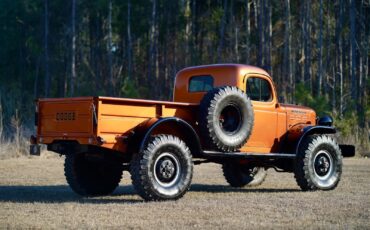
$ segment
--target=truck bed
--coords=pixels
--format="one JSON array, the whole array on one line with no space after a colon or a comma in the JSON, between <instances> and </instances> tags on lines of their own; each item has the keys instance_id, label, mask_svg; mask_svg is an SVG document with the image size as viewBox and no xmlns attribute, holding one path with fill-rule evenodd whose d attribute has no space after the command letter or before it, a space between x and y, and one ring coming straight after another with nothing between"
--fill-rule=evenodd
<instances>
[{"instance_id":1,"label":"truck bed","mask_svg":"<svg viewBox=\"0 0 370 230\"><path fill-rule=\"evenodd\" d=\"M198 104L161 101L132 99L108 97L79 97L75 98L50 98L38 100L38 112L37 123L39 124L37 130L37 143L50 144L56 141L64 140L76 141L81 144L91 144L109 148L117 148L116 144L139 124L153 118L177 116L185 120L193 120L194 112Z\"/></svg>"}]
</instances>

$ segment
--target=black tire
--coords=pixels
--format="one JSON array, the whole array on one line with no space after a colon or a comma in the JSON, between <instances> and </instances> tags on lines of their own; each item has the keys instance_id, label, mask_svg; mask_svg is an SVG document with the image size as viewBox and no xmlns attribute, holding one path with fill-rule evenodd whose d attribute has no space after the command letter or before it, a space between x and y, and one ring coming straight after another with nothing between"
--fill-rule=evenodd
<instances>
[{"instance_id":1,"label":"black tire","mask_svg":"<svg viewBox=\"0 0 370 230\"><path fill-rule=\"evenodd\" d=\"M246 186L252 187L260 185L263 183L267 175L267 170L264 169L266 168L260 167L248 167L247 165L243 165L236 163L226 163L222 165L223 173L224 176L229 185L233 187L238 187L238 188Z\"/></svg>"},{"instance_id":2,"label":"black tire","mask_svg":"<svg viewBox=\"0 0 370 230\"><path fill-rule=\"evenodd\" d=\"M67 154L65 160L65 166L64 164L65 175L67 182L73 191L82 196L99 196L108 195L112 193L119 184L122 177L122 170L119 165L109 165L103 162L99 161L92 161L87 158L85 154Z\"/></svg>"},{"instance_id":3,"label":"black tire","mask_svg":"<svg viewBox=\"0 0 370 230\"><path fill-rule=\"evenodd\" d=\"M170 135L159 135L153 137L149 142L143 152L134 155L131 164L131 178L135 189L142 198L147 201L152 201L175 200L181 198L186 193L190 186L192 178L193 168L192 157L189 149L184 142L177 137Z\"/></svg>"},{"instance_id":4,"label":"black tire","mask_svg":"<svg viewBox=\"0 0 370 230\"><path fill-rule=\"evenodd\" d=\"M342 155L339 146L333 138L325 135L314 135L306 137L300 147L294 165L294 171L296 180L301 189L305 191L312 190L330 190L335 188L338 184L340 180L342 171Z\"/></svg>"},{"instance_id":5,"label":"black tire","mask_svg":"<svg viewBox=\"0 0 370 230\"><path fill-rule=\"evenodd\" d=\"M247 141L252 132L254 120L254 113L251 101L248 96L236 87L225 86L225 87L216 88L208 92L203 98L200 103L199 124L201 134L206 146L211 149L228 152L236 151L244 145Z\"/></svg>"}]
</instances>

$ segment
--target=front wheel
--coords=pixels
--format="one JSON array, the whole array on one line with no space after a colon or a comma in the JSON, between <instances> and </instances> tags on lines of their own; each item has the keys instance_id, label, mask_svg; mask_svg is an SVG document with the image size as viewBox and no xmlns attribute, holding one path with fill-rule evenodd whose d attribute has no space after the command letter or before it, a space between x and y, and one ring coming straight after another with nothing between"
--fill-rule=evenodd
<instances>
[{"instance_id":1,"label":"front wheel","mask_svg":"<svg viewBox=\"0 0 370 230\"><path fill-rule=\"evenodd\" d=\"M307 137L303 142L299 148L295 162L294 172L297 183L303 191L312 190L330 190L335 188L338 184L340 180L342 171L342 155L338 145L333 138L325 135L313 135Z\"/></svg>"},{"instance_id":2,"label":"front wheel","mask_svg":"<svg viewBox=\"0 0 370 230\"><path fill-rule=\"evenodd\" d=\"M170 135L159 135L152 138L143 152L134 155L131 165L131 176L133 185L140 196L147 201L173 200L181 198L186 192L189 189L192 177L193 168L191 155L189 149L184 142L177 137Z\"/></svg>"}]
</instances>

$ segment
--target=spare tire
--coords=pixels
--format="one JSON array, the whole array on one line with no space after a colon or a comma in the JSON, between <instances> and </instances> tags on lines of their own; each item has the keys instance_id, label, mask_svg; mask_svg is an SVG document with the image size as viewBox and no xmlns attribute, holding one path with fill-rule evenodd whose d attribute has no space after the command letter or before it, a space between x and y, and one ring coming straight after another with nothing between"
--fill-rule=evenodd
<instances>
[{"instance_id":1,"label":"spare tire","mask_svg":"<svg viewBox=\"0 0 370 230\"><path fill-rule=\"evenodd\" d=\"M249 97L239 89L237 87L226 86L222 87L216 88L208 92L203 98L200 103L199 122L200 132L207 148L214 150L229 152L235 151L241 148L247 141L252 131L254 122L254 113L251 101Z\"/></svg>"}]
</instances>

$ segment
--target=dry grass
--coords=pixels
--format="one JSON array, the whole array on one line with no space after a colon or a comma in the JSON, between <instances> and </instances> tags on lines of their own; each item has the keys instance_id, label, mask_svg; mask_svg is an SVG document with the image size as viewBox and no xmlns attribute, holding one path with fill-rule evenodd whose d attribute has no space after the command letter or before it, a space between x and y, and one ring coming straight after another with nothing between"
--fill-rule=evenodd
<instances>
[{"instance_id":1,"label":"dry grass","mask_svg":"<svg viewBox=\"0 0 370 230\"><path fill-rule=\"evenodd\" d=\"M27 156L29 151L29 141L24 137L19 137L19 139L10 141L11 140L0 139L0 160L23 157Z\"/></svg>"},{"instance_id":2,"label":"dry grass","mask_svg":"<svg viewBox=\"0 0 370 230\"><path fill-rule=\"evenodd\" d=\"M141 229L226 229L269 228L300 229L305 228L324 229L333 228L348 229L370 229L370 159L347 159L344 163L344 173L340 185L333 191L301 192L296 184L292 174L284 173L277 173L271 170L264 184L257 188L233 189L227 186L223 177L219 166L214 164L196 166L192 187L185 197L176 202L145 203L136 195L130 183L129 175L126 171L121 185L112 196L100 198L81 198L74 194L66 184L63 174L63 158L46 159L42 158L28 159L20 158L0 161L0 228L108 228Z\"/></svg>"}]
</instances>

